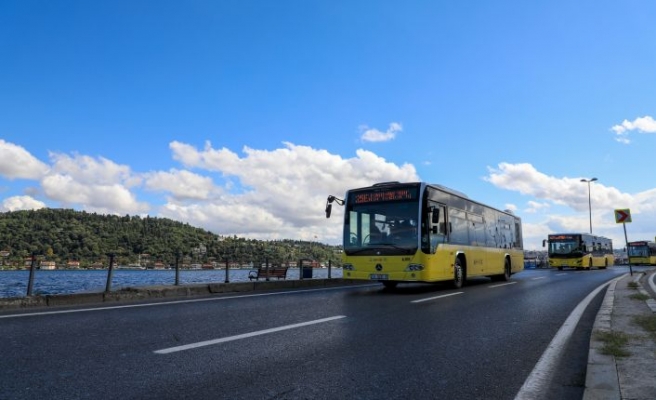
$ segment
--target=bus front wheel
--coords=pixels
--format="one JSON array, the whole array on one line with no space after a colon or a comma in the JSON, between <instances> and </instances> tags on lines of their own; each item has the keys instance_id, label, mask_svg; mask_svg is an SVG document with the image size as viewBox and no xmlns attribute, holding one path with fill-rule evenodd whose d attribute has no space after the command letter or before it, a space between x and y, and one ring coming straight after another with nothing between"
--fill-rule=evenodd
<instances>
[{"instance_id":1,"label":"bus front wheel","mask_svg":"<svg viewBox=\"0 0 656 400\"><path fill-rule=\"evenodd\" d=\"M453 284L454 288L459 289L463 286L465 278L465 272L461 262L460 259L456 259L455 263L454 264L454 273Z\"/></svg>"}]
</instances>

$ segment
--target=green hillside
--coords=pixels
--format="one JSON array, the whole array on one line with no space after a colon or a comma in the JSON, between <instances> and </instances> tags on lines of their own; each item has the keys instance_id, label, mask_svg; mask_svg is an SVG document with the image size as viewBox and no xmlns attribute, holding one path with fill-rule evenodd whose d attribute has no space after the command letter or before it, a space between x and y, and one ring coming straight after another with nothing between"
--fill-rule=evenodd
<instances>
[{"instance_id":1,"label":"green hillside","mask_svg":"<svg viewBox=\"0 0 656 400\"><path fill-rule=\"evenodd\" d=\"M227 260L241 264L269 262L273 263L294 262L300 258L307 258L326 263L331 260L334 266L339 263L341 247L325 245L320 243L294 240L264 241L216 235L208 231L168 219L151 217L103 215L67 209L42 209L0 213L0 260L4 266L21 266L34 254L41 260L55 261L58 266L64 266L70 261L79 261L82 268L87 267L95 263L109 264L109 254L114 254L114 264L119 265L137 264L151 265L157 262L169 265L175 264L176 254L180 255L180 263L223 263Z\"/></svg>"}]
</instances>

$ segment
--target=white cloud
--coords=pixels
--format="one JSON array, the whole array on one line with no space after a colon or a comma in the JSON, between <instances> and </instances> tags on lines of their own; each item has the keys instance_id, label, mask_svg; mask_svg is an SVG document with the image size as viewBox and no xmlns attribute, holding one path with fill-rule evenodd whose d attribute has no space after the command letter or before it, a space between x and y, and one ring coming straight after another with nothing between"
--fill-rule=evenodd
<instances>
[{"instance_id":1,"label":"white cloud","mask_svg":"<svg viewBox=\"0 0 656 400\"><path fill-rule=\"evenodd\" d=\"M0 175L10 180L17 179L38 179L48 172L48 166L33 156L22 147L5 141L0 138Z\"/></svg>"},{"instance_id":2,"label":"white cloud","mask_svg":"<svg viewBox=\"0 0 656 400\"><path fill-rule=\"evenodd\" d=\"M218 190L213 183L211 178L183 170L173 169L167 172L161 171L148 173L144 174L144 184L145 188L152 191L165 192L169 192L175 200L179 201L192 200L206 200L210 198L214 192Z\"/></svg>"},{"instance_id":3,"label":"white cloud","mask_svg":"<svg viewBox=\"0 0 656 400\"><path fill-rule=\"evenodd\" d=\"M56 201L65 206L77 205L87 211L105 214L138 214L148 211L149 208L147 204L138 202L135 195L127 188L117 183L99 184L88 184L82 181L76 180L72 175L53 174L43 179L41 183L45 195L51 200Z\"/></svg>"},{"instance_id":4,"label":"white cloud","mask_svg":"<svg viewBox=\"0 0 656 400\"><path fill-rule=\"evenodd\" d=\"M243 147L243 157L227 149L213 149L208 141L201 151L181 142L172 142L170 146L174 159L179 160L187 167L218 173L224 178L233 180L241 190L223 193L194 204L183 205L168 203L159 211L166 217L185 220L216 232L263 238L312 238L316 235L323 240L336 241L341 234L339 219L340 210L336 208L334 216L327 221L323 212L327 195L331 194L341 197L349 187L365 186L382 181L396 180L403 181L415 181L419 179L413 166L408 164L398 166L366 150L356 150L356 157L348 159L317 149L285 142L283 148L268 151Z\"/></svg>"},{"instance_id":5,"label":"white cloud","mask_svg":"<svg viewBox=\"0 0 656 400\"><path fill-rule=\"evenodd\" d=\"M94 158L89 156L76 154L72 156L59 153L51 153L50 157L53 164L49 172L41 181L42 190L49 199L59 203L65 207L77 207L92 212L107 214L137 214L147 212L149 208L148 204L137 201L136 196L130 189L141 182L141 178L133 174L128 166L119 164L102 157Z\"/></svg>"},{"instance_id":6,"label":"white cloud","mask_svg":"<svg viewBox=\"0 0 656 400\"><path fill-rule=\"evenodd\" d=\"M131 182L131 172L129 166L117 164L112 161L102 157L94 158L89 156L76 154L72 156L59 153L51 153L50 158L53 163L51 173L54 175L64 175L72 177L77 182L92 185L111 185L118 182Z\"/></svg>"},{"instance_id":7,"label":"white cloud","mask_svg":"<svg viewBox=\"0 0 656 400\"><path fill-rule=\"evenodd\" d=\"M629 132L638 130L636 131L643 133L656 133L656 121L650 116L646 116L637 118L633 121L624 120L621 124L613 126L611 129L613 131L617 134L616 140L621 143L628 144L632 141L628 137Z\"/></svg>"},{"instance_id":8,"label":"white cloud","mask_svg":"<svg viewBox=\"0 0 656 400\"><path fill-rule=\"evenodd\" d=\"M533 201L529 201L527 202L528 206L525 210L525 212L530 213L536 213L542 210L549 209L551 205L549 203L545 202L540 203L540 202Z\"/></svg>"},{"instance_id":9,"label":"white cloud","mask_svg":"<svg viewBox=\"0 0 656 400\"><path fill-rule=\"evenodd\" d=\"M392 122L386 132L382 132L374 128L370 128L365 125L360 126L359 128L362 133L361 136L361 140L367 142L384 142L392 140L395 138L397 133L402 131L402 126L400 123Z\"/></svg>"},{"instance_id":10,"label":"white cloud","mask_svg":"<svg viewBox=\"0 0 656 400\"><path fill-rule=\"evenodd\" d=\"M549 176L537 171L531 164L518 164L500 163L498 169L488 168L490 174L484 179L501 188L514 191L540 199L549 201L555 204L569 207L576 211L588 211L588 188L586 184L581 182L582 177L574 178L564 177L560 178ZM631 196L614 188L605 186L598 181L591 184L590 195L594 203L599 207L611 208L615 205L628 203L632 201Z\"/></svg>"},{"instance_id":11,"label":"white cloud","mask_svg":"<svg viewBox=\"0 0 656 400\"><path fill-rule=\"evenodd\" d=\"M614 209L630 208L633 219L631 226L633 240L648 239L654 237L652 221L656 220L656 188L635 194L623 193L616 188L604 186L599 180L590 184L591 209L588 203L588 186L578 178L558 177L549 176L538 171L530 164L518 164L500 163L497 169L489 168L489 175L484 179L502 189L518 192L536 199L528 201L529 209L524 210L528 213L549 208L551 212L539 223L523 223L525 248L537 248L548 233L565 232L589 232L591 215L594 233L612 238L617 249L625 242L620 224L614 222ZM555 210L554 205L559 206Z\"/></svg>"},{"instance_id":12,"label":"white cloud","mask_svg":"<svg viewBox=\"0 0 656 400\"><path fill-rule=\"evenodd\" d=\"M30 196L14 196L6 199L2 202L1 210L4 212L8 211L29 210L35 210L45 208L46 204L33 198Z\"/></svg>"}]
</instances>

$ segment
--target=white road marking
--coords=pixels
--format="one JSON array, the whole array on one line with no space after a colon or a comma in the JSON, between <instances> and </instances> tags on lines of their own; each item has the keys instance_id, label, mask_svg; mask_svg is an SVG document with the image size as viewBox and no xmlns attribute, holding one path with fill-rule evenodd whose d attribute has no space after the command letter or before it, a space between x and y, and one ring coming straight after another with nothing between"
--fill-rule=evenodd
<instances>
[{"instance_id":1,"label":"white road marking","mask_svg":"<svg viewBox=\"0 0 656 400\"><path fill-rule=\"evenodd\" d=\"M595 296L605 287L609 285L614 281L620 280L623 276L621 276L599 286L577 305L568 317L554 337L516 396L514 400L535 400L541 398L551 379L558 361L561 357L567 343L586 308Z\"/></svg>"},{"instance_id":2,"label":"white road marking","mask_svg":"<svg viewBox=\"0 0 656 400\"><path fill-rule=\"evenodd\" d=\"M567 273L559 273L554 276L560 276L567 275Z\"/></svg>"},{"instance_id":3,"label":"white road marking","mask_svg":"<svg viewBox=\"0 0 656 400\"><path fill-rule=\"evenodd\" d=\"M656 273L652 273L648 280L650 286L652 290L652 291L656 293L656 285L655 281Z\"/></svg>"},{"instance_id":4,"label":"white road marking","mask_svg":"<svg viewBox=\"0 0 656 400\"><path fill-rule=\"evenodd\" d=\"M465 293L463 292L454 292L456 293L452 293L438 296L427 298L415 300L411 301L411 303L420 303L422 302L434 300L460 294Z\"/></svg>"},{"instance_id":5,"label":"white road marking","mask_svg":"<svg viewBox=\"0 0 656 400\"><path fill-rule=\"evenodd\" d=\"M500 284L492 285L488 286L488 288L494 288L506 286L515 284L518 282L514 281L513 282L509 282Z\"/></svg>"},{"instance_id":6,"label":"white road marking","mask_svg":"<svg viewBox=\"0 0 656 400\"><path fill-rule=\"evenodd\" d=\"M538 280L547 278L543 276L541 277L537 277L530 279L533 280Z\"/></svg>"},{"instance_id":7,"label":"white road marking","mask_svg":"<svg viewBox=\"0 0 656 400\"><path fill-rule=\"evenodd\" d=\"M206 346L228 342L243 339L275 332L286 330L293 329L310 325L333 321L334 320L345 318L346 317L342 315L321 319L300 323L273 328L227 337L193 343L154 351L157 354L166 354L193 349Z\"/></svg>"}]
</instances>

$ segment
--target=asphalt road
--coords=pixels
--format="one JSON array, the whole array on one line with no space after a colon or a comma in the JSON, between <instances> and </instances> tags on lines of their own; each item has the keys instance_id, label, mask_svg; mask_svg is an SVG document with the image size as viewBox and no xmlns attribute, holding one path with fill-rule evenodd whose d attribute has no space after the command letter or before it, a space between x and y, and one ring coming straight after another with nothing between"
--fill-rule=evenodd
<instances>
[{"instance_id":1,"label":"asphalt road","mask_svg":"<svg viewBox=\"0 0 656 400\"><path fill-rule=\"evenodd\" d=\"M378 284L332 288L216 296L209 298L113 308L68 310L64 313L0 315L0 399L198 399L514 399L561 325L579 302L600 285L626 272L627 268L615 267L605 270L580 271L526 270L513 276L510 282L473 281L459 291L444 285L401 285L394 291L385 290ZM567 358L559 362L550 385L544 389L545 398L578 399L582 397L591 327L604 292L599 292L584 314L565 350Z\"/></svg>"}]
</instances>

